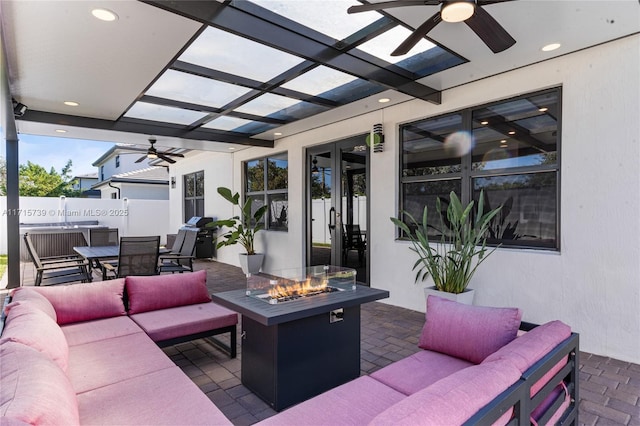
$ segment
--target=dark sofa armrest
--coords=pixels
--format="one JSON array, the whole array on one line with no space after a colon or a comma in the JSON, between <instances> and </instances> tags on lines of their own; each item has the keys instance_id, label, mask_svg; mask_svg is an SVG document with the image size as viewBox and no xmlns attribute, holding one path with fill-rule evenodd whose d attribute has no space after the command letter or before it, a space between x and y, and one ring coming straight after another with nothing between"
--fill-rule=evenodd
<instances>
[{"instance_id":1,"label":"dark sofa armrest","mask_svg":"<svg viewBox=\"0 0 640 426\"><path fill-rule=\"evenodd\" d=\"M577 424L579 392L578 386L579 352L579 336L576 332L571 335L523 373L520 379L464 423L464 425L492 424L505 413L513 408L513 415L511 420L508 424L529 425L531 413L543 400L549 396L560 382L564 382L568 389L570 404L560 418L560 424ZM568 357L567 364L548 381L545 386L532 397L530 395L532 386L565 357ZM539 420L539 424L546 424L550 418L563 402L560 397L547 410Z\"/></svg>"}]
</instances>

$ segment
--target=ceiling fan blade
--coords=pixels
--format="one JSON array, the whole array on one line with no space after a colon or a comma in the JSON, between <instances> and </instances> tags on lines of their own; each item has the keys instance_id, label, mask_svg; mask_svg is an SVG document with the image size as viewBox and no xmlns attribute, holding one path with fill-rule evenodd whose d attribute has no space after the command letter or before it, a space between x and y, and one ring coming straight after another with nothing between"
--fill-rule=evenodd
<instances>
[{"instance_id":1,"label":"ceiling fan blade","mask_svg":"<svg viewBox=\"0 0 640 426\"><path fill-rule=\"evenodd\" d=\"M434 5L439 5L441 1L437 0L396 0L394 1L386 1L375 3L370 3L359 5L355 5L348 8L347 11L349 13L356 13L375 10L380 10L388 8L402 7L411 6Z\"/></svg>"},{"instance_id":2,"label":"ceiling fan blade","mask_svg":"<svg viewBox=\"0 0 640 426\"><path fill-rule=\"evenodd\" d=\"M421 39L439 23L442 21L441 14L440 12L437 12L417 28L415 29L413 33L398 46L391 54L391 56L400 56L405 54L411 50Z\"/></svg>"},{"instance_id":3,"label":"ceiling fan blade","mask_svg":"<svg viewBox=\"0 0 640 426\"><path fill-rule=\"evenodd\" d=\"M147 160L147 156L145 155L143 156L142 156L138 159L134 162L136 163L139 163L145 160L146 158Z\"/></svg>"},{"instance_id":4,"label":"ceiling fan blade","mask_svg":"<svg viewBox=\"0 0 640 426\"><path fill-rule=\"evenodd\" d=\"M478 36L494 53L498 53L507 49L516 43L515 39L487 12L481 6L476 6L474 14L468 19L464 21Z\"/></svg>"},{"instance_id":5,"label":"ceiling fan blade","mask_svg":"<svg viewBox=\"0 0 640 426\"><path fill-rule=\"evenodd\" d=\"M163 153L158 153L166 156L172 156L177 157L184 158L184 155L180 153L162 152Z\"/></svg>"},{"instance_id":6,"label":"ceiling fan blade","mask_svg":"<svg viewBox=\"0 0 640 426\"><path fill-rule=\"evenodd\" d=\"M159 158L171 164L177 163L176 162L176 161L168 157L161 153L157 153L158 157Z\"/></svg>"}]
</instances>

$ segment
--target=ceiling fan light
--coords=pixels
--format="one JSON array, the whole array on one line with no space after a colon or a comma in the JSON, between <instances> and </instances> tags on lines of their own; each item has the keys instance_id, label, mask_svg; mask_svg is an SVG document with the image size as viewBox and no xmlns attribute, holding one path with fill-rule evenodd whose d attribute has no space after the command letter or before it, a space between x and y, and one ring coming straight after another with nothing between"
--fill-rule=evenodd
<instances>
[{"instance_id":1,"label":"ceiling fan light","mask_svg":"<svg viewBox=\"0 0 640 426\"><path fill-rule=\"evenodd\" d=\"M159 157L158 156L156 153L148 153L147 156L147 158L151 159L155 159Z\"/></svg>"},{"instance_id":2,"label":"ceiling fan light","mask_svg":"<svg viewBox=\"0 0 640 426\"><path fill-rule=\"evenodd\" d=\"M475 6L473 1L465 0L459 1L447 1L443 2L441 9L441 17L444 21L453 23L458 22L464 21L469 18L474 14Z\"/></svg>"}]
</instances>

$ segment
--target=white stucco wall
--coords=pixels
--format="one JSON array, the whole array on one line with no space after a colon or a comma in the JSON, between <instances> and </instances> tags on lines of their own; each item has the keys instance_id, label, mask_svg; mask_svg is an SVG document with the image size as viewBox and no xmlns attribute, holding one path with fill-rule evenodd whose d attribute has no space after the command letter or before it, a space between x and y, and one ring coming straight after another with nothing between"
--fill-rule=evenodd
<instances>
[{"instance_id":1,"label":"white stucco wall","mask_svg":"<svg viewBox=\"0 0 640 426\"><path fill-rule=\"evenodd\" d=\"M472 286L477 289L475 304L520 307L524 312L524 320L539 323L559 318L581 333L581 350L638 363L640 359L640 172L640 36L637 35L444 91L441 106L415 100L322 127L309 126L312 130L278 140L274 149L255 148L234 153L231 165L228 156L204 154L180 165L187 172L205 168L206 202L210 207L210 195L221 182L240 190L242 161L287 150L289 158L289 232L263 232L257 246L268 254L263 269L268 271L304 265L304 148L338 140L368 131L374 123L383 122L386 142L384 152L372 154L370 232L371 286L390 290L391 297L385 302L424 312L422 286L413 284L414 274L411 270L415 259L406 242L395 241L395 230L388 217L396 215L398 195L398 168L398 124L551 87L562 86L561 193L561 252L507 249L498 249L476 273ZM223 249L218 256L218 260L237 265L236 249ZM214 198L215 213L224 211ZM172 198L172 222L177 204Z\"/></svg>"}]
</instances>

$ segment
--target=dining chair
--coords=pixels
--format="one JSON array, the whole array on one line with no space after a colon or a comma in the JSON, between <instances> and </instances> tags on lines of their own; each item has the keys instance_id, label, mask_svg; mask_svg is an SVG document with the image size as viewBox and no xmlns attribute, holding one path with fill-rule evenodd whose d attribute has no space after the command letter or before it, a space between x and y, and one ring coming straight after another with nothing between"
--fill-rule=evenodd
<instances>
[{"instance_id":1,"label":"dining chair","mask_svg":"<svg viewBox=\"0 0 640 426\"><path fill-rule=\"evenodd\" d=\"M101 267L104 280L135 275L158 275L158 261L160 241L160 236L141 236L137 237L120 237L119 253L117 263L102 263Z\"/></svg>"},{"instance_id":2,"label":"dining chair","mask_svg":"<svg viewBox=\"0 0 640 426\"><path fill-rule=\"evenodd\" d=\"M119 232L118 228L89 228L89 242L90 246L113 246L118 245L119 239Z\"/></svg>"},{"instance_id":3,"label":"dining chair","mask_svg":"<svg viewBox=\"0 0 640 426\"><path fill-rule=\"evenodd\" d=\"M28 253L36 270L35 286L60 284L76 282L90 282L91 278L88 271L89 264L85 259L79 256L71 256L69 255L40 258L36 250L29 234L25 232L24 240Z\"/></svg>"},{"instance_id":4,"label":"dining chair","mask_svg":"<svg viewBox=\"0 0 640 426\"><path fill-rule=\"evenodd\" d=\"M343 249L343 254L344 262L346 263L349 250L356 250L358 253L358 259L361 265L364 260L364 255L366 251L366 241L363 237L362 232L358 224L344 224Z\"/></svg>"},{"instance_id":5,"label":"dining chair","mask_svg":"<svg viewBox=\"0 0 640 426\"><path fill-rule=\"evenodd\" d=\"M198 230L183 229L178 232L182 233L182 239L183 241L181 247L176 251L172 249L171 253L160 255L159 273L168 272L174 273L177 272L193 272L193 261L196 247Z\"/></svg>"},{"instance_id":6,"label":"dining chair","mask_svg":"<svg viewBox=\"0 0 640 426\"><path fill-rule=\"evenodd\" d=\"M119 242L119 228L89 228L89 246L116 246ZM109 258L100 260L95 259L92 263L91 267L98 270L101 269L101 263L113 263L117 261L117 258Z\"/></svg>"}]
</instances>

